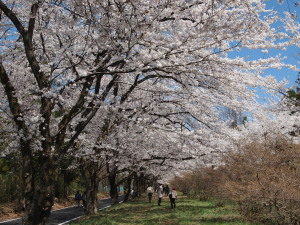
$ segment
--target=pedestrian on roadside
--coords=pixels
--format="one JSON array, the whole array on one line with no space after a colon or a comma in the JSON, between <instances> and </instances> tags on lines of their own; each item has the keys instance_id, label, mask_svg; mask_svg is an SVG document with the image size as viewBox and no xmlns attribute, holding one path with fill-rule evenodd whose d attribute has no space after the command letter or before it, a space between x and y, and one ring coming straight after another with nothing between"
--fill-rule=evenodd
<instances>
[{"instance_id":1,"label":"pedestrian on roadside","mask_svg":"<svg viewBox=\"0 0 300 225\"><path fill-rule=\"evenodd\" d=\"M152 196L154 191L153 187L149 185L148 189L147 187L147 191L149 202L150 204L152 200Z\"/></svg>"},{"instance_id":2,"label":"pedestrian on roadside","mask_svg":"<svg viewBox=\"0 0 300 225\"><path fill-rule=\"evenodd\" d=\"M157 189L158 202L158 206L162 205L161 204L162 198L163 189L163 185L162 187L161 183Z\"/></svg>"},{"instance_id":3,"label":"pedestrian on roadside","mask_svg":"<svg viewBox=\"0 0 300 225\"><path fill-rule=\"evenodd\" d=\"M169 195L171 205L172 206L170 207L175 209L176 207L176 205L177 193L175 188L173 188Z\"/></svg>"},{"instance_id":4,"label":"pedestrian on roadside","mask_svg":"<svg viewBox=\"0 0 300 225\"><path fill-rule=\"evenodd\" d=\"M81 206L80 205L80 201L82 198L82 197L79 191L78 190L75 194L75 198L74 198L77 203L77 207Z\"/></svg>"}]
</instances>

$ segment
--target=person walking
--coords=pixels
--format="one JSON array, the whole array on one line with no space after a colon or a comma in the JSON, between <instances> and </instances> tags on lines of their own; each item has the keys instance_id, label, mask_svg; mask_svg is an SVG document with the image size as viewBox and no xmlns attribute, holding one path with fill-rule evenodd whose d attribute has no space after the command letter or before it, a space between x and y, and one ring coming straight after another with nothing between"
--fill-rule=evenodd
<instances>
[{"instance_id":1,"label":"person walking","mask_svg":"<svg viewBox=\"0 0 300 225\"><path fill-rule=\"evenodd\" d=\"M79 191L78 190L75 194L75 198L74 198L77 203L77 207L81 206L80 205L80 201L82 198L82 197Z\"/></svg>"},{"instance_id":2,"label":"person walking","mask_svg":"<svg viewBox=\"0 0 300 225\"><path fill-rule=\"evenodd\" d=\"M149 185L148 189L147 187L147 191L149 202L150 203L151 203L154 190L152 186Z\"/></svg>"},{"instance_id":3,"label":"person walking","mask_svg":"<svg viewBox=\"0 0 300 225\"><path fill-rule=\"evenodd\" d=\"M164 186L160 185L159 186L157 189L158 202L158 206L162 205L161 204L163 191L163 187Z\"/></svg>"},{"instance_id":4,"label":"person walking","mask_svg":"<svg viewBox=\"0 0 300 225\"><path fill-rule=\"evenodd\" d=\"M173 188L169 195L171 205L172 206L170 207L175 209L176 207L176 205L177 193L175 188Z\"/></svg>"}]
</instances>

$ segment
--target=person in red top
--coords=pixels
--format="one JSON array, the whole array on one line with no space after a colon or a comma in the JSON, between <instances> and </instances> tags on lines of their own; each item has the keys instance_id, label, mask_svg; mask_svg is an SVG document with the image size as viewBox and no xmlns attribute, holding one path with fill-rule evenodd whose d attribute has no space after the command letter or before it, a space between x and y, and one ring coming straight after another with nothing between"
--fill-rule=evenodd
<instances>
[{"instance_id":1,"label":"person in red top","mask_svg":"<svg viewBox=\"0 0 300 225\"><path fill-rule=\"evenodd\" d=\"M176 208L176 205L177 193L175 188L173 188L169 195L171 206L171 208Z\"/></svg>"}]
</instances>

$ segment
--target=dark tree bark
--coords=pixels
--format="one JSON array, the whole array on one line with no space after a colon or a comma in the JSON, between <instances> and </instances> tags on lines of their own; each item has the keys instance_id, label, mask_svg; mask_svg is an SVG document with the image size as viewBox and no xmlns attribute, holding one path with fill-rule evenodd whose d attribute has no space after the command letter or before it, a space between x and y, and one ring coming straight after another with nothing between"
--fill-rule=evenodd
<instances>
[{"instance_id":1,"label":"dark tree bark","mask_svg":"<svg viewBox=\"0 0 300 225\"><path fill-rule=\"evenodd\" d=\"M86 194L86 205L85 214L94 214L98 212L98 208L99 208L97 195L98 183L99 183L97 178L93 177L90 177L88 180Z\"/></svg>"},{"instance_id":2,"label":"dark tree bark","mask_svg":"<svg viewBox=\"0 0 300 225\"><path fill-rule=\"evenodd\" d=\"M132 177L133 176L129 175L124 183L124 200L122 201L127 202L129 199L131 191L131 187Z\"/></svg>"},{"instance_id":3,"label":"dark tree bark","mask_svg":"<svg viewBox=\"0 0 300 225\"><path fill-rule=\"evenodd\" d=\"M146 182L145 175L142 173L139 175L136 174L138 173L134 173L134 176L133 189L136 193L136 196L139 197L140 197L143 192L145 192L145 191L147 187Z\"/></svg>"},{"instance_id":4,"label":"dark tree bark","mask_svg":"<svg viewBox=\"0 0 300 225\"><path fill-rule=\"evenodd\" d=\"M100 178L101 171L103 168L102 164L97 163L83 160L79 163L81 163L81 170L84 177L86 188L85 197L86 199L85 214L94 214L98 212L98 208L99 208L97 195L98 191L98 185L100 181L101 177Z\"/></svg>"},{"instance_id":5,"label":"dark tree bark","mask_svg":"<svg viewBox=\"0 0 300 225\"><path fill-rule=\"evenodd\" d=\"M110 193L111 201L112 205L118 204L119 203L118 198L118 188L116 182L116 174L114 171L110 173L108 177L109 182L110 186Z\"/></svg>"}]
</instances>

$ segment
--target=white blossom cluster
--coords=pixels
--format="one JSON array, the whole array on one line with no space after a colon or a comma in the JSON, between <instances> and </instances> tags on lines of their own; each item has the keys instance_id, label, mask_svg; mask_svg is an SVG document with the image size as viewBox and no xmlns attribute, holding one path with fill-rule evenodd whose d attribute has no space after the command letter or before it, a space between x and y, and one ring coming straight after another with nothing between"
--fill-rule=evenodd
<instances>
[{"instance_id":1,"label":"white blossom cluster","mask_svg":"<svg viewBox=\"0 0 300 225\"><path fill-rule=\"evenodd\" d=\"M220 1L202 0L120 0L44 1L2 0L0 5L2 17L0 23L0 53L1 63L14 89L14 96L21 111L19 118L25 128L20 128L15 117L8 95L7 86L3 77L0 88L0 116L3 121L10 121L9 126L5 127L7 132L12 134L12 142L8 147L15 146L16 139L30 142L32 154L40 152L62 159L72 156L94 162L106 160L111 166L115 166L119 169L129 169L157 175L167 174L174 175L174 170L189 168L197 163L213 164L217 163L219 155L230 147L235 133L245 131L228 130L228 123L219 119L219 109L223 107L231 108L241 112L256 112L256 116L263 116L264 112L258 113L255 88L259 87L269 91L282 90L284 83L279 83L272 77L261 77L262 71L269 68L279 68L286 66L281 61L281 56L254 60L248 60L242 57L230 58L227 53L244 48L259 49L266 52L271 48L283 49L290 45L299 44L299 26L288 13L285 18L279 18L274 11L265 9L264 0L224 0ZM281 115L279 121L289 127L287 120L291 121L289 115ZM271 26L279 21L286 27L279 31ZM27 46L26 37L32 30L32 44ZM16 16L11 18L5 13L4 5ZM249 123L246 129L259 130ZM51 151L45 148L45 143L52 146ZM33 11L32 5L37 6L37 10ZM51 107L45 107L44 102L48 103Z\"/></svg>"}]
</instances>

